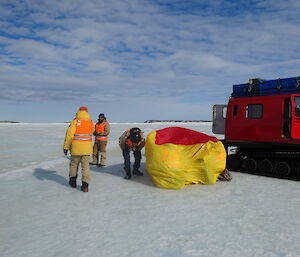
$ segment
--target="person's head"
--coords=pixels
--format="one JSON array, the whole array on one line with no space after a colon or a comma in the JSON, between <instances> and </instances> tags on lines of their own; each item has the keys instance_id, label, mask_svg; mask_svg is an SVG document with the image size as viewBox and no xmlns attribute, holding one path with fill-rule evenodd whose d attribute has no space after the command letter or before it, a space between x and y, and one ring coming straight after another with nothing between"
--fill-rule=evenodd
<instances>
[{"instance_id":1,"label":"person's head","mask_svg":"<svg viewBox=\"0 0 300 257\"><path fill-rule=\"evenodd\" d=\"M84 106L81 106L79 109L79 111L84 111L88 112L88 108Z\"/></svg>"},{"instance_id":2,"label":"person's head","mask_svg":"<svg viewBox=\"0 0 300 257\"><path fill-rule=\"evenodd\" d=\"M136 145L140 142L141 138L141 130L138 128L132 128L130 129L130 133L129 137L133 144Z\"/></svg>"},{"instance_id":3,"label":"person's head","mask_svg":"<svg viewBox=\"0 0 300 257\"><path fill-rule=\"evenodd\" d=\"M105 120L105 115L102 113L100 113L98 117L98 120L101 122Z\"/></svg>"}]
</instances>

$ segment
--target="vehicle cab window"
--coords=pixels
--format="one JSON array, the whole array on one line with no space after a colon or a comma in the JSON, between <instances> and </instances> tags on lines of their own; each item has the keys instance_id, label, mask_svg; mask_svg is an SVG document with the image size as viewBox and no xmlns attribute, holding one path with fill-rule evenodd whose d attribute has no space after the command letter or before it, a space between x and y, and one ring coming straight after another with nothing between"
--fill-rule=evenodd
<instances>
[{"instance_id":1,"label":"vehicle cab window","mask_svg":"<svg viewBox=\"0 0 300 257\"><path fill-rule=\"evenodd\" d=\"M261 104L250 104L246 106L246 118L262 118L263 110L263 105Z\"/></svg>"}]
</instances>

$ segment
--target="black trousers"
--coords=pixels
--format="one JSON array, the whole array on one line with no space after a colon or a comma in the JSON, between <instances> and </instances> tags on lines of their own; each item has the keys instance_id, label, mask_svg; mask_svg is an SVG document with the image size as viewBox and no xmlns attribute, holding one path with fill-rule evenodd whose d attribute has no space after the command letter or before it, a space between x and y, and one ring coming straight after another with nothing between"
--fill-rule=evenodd
<instances>
[{"instance_id":1,"label":"black trousers","mask_svg":"<svg viewBox=\"0 0 300 257\"><path fill-rule=\"evenodd\" d=\"M130 150L129 148L125 148L122 152L123 153L124 161L124 167L126 171L129 171L131 166L130 157ZM140 167L141 159L142 157L141 152L140 150L136 150L132 152L134 153L133 154L135 159L133 167L133 170L138 170Z\"/></svg>"}]
</instances>

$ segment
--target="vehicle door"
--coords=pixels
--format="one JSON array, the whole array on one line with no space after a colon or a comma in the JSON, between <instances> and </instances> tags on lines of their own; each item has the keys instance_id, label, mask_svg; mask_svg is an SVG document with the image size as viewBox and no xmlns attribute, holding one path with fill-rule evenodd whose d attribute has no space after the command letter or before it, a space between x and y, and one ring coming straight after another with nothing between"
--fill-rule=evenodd
<instances>
[{"instance_id":1,"label":"vehicle door","mask_svg":"<svg viewBox=\"0 0 300 257\"><path fill-rule=\"evenodd\" d=\"M225 132L225 124L227 108L227 105L214 105L213 108L213 119L212 132L215 134L224 134Z\"/></svg>"}]
</instances>

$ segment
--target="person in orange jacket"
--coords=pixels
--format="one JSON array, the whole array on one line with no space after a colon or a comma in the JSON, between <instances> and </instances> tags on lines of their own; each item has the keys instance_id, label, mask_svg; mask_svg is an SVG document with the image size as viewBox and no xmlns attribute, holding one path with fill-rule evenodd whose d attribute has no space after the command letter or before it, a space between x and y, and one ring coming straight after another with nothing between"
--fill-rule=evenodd
<instances>
[{"instance_id":1,"label":"person in orange jacket","mask_svg":"<svg viewBox=\"0 0 300 257\"><path fill-rule=\"evenodd\" d=\"M92 154L92 137L94 130L94 122L90 118L87 107L81 106L76 114L76 116L70 124L67 130L63 147L65 156L70 150L71 157L70 164L69 181L69 185L74 188L78 187L77 186L77 182L78 170L79 164L81 164L82 170L82 183L81 190L84 192L88 192L88 186L91 179L90 175L89 162L90 155Z\"/></svg>"},{"instance_id":2,"label":"person in orange jacket","mask_svg":"<svg viewBox=\"0 0 300 257\"><path fill-rule=\"evenodd\" d=\"M142 176L144 174L139 170L142 157L141 151L142 149L145 145L145 141L143 133L140 128L132 128L127 130L120 136L119 141L119 145L122 151L122 152L124 159L124 169L126 173L125 177L123 178L127 179L131 179L131 172L130 153L131 149L133 151L134 159L135 159L133 167L133 174L138 176Z\"/></svg>"},{"instance_id":3,"label":"person in orange jacket","mask_svg":"<svg viewBox=\"0 0 300 257\"><path fill-rule=\"evenodd\" d=\"M98 117L98 122L95 126L94 137L95 135L95 142L93 148L93 160L91 164L94 165L98 165L99 167L103 167L106 166L106 149L108 141L108 136L110 132L110 125L107 120L104 114L100 113ZM100 163L98 164L99 158L100 155Z\"/></svg>"}]
</instances>

